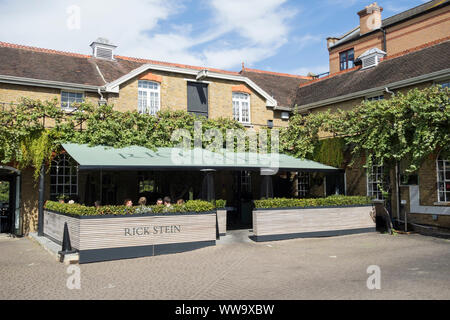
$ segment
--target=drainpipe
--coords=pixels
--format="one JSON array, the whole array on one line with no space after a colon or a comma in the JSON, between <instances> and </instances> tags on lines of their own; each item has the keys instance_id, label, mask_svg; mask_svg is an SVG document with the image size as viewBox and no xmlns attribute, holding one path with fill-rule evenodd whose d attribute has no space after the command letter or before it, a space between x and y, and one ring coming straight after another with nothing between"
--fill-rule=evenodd
<instances>
[{"instance_id":1,"label":"drainpipe","mask_svg":"<svg viewBox=\"0 0 450 320\"><path fill-rule=\"evenodd\" d=\"M382 27L379 29L381 30L383 34L383 38L382 49L387 55L387 50L386 35L386 30Z\"/></svg>"},{"instance_id":2,"label":"drainpipe","mask_svg":"<svg viewBox=\"0 0 450 320\"><path fill-rule=\"evenodd\" d=\"M393 96L395 96L395 93L391 91L390 91L388 87L385 87L385 92L391 94Z\"/></svg>"},{"instance_id":3,"label":"drainpipe","mask_svg":"<svg viewBox=\"0 0 450 320\"><path fill-rule=\"evenodd\" d=\"M107 102L105 98L104 100L103 94L102 96L101 90L102 89L98 88L98 93L100 96L100 98L98 103L101 107L101 105L105 105Z\"/></svg>"}]
</instances>

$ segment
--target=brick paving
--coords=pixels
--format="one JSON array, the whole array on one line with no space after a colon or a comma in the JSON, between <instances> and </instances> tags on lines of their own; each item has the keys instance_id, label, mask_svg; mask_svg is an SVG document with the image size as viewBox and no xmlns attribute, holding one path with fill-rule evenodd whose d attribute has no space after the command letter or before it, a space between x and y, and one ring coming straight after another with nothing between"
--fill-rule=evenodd
<instances>
[{"instance_id":1,"label":"brick paving","mask_svg":"<svg viewBox=\"0 0 450 320\"><path fill-rule=\"evenodd\" d=\"M67 276L66 265L58 262L37 243L27 238L16 239L0 238L0 299L447 299L450 299L450 240L415 235L400 235L394 236L372 233L328 238L299 239L264 243L244 242L219 244L213 247L177 254L81 265L81 290L71 290L66 287ZM368 275L366 271L369 265L378 265L381 269L381 290L370 290L365 286Z\"/></svg>"}]
</instances>

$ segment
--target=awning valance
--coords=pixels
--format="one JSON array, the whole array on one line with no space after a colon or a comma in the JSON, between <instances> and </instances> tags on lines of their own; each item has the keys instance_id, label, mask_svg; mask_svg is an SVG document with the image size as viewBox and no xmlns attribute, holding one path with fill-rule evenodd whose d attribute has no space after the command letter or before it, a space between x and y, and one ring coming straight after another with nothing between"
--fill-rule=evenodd
<instances>
[{"instance_id":1,"label":"awning valance","mask_svg":"<svg viewBox=\"0 0 450 320\"><path fill-rule=\"evenodd\" d=\"M178 148L171 148L165 147L154 150L138 146L133 146L121 148L116 148L101 146L97 146L91 147L85 144L71 144L67 143L62 145L65 150L79 165L79 170L198 170L206 169L227 170L259 170L267 168L277 169L283 171L311 171L332 172L338 171L338 169L310 160L296 158L288 155L282 154L236 153L223 149L219 152L214 152L204 149L198 149L186 150Z\"/></svg>"}]
</instances>

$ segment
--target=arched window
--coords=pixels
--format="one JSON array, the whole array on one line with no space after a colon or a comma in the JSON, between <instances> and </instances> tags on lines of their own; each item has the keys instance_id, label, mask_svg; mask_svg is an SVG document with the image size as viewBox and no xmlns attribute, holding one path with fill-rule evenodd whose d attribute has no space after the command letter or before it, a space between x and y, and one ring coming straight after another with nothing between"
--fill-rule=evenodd
<instances>
[{"instance_id":1,"label":"arched window","mask_svg":"<svg viewBox=\"0 0 450 320\"><path fill-rule=\"evenodd\" d=\"M52 161L50 172L51 183L50 184L50 196L52 200L56 200L60 196L62 195L70 197L78 194L78 171L76 162L67 154L64 153L54 158Z\"/></svg>"},{"instance_id":2,"label":"arched window","mask_svg":"<svg viewBox=\"0 0 450 320\"><path fill-rule=\"evenodd\" d=\"M450 158L441 152L441 153L437 159L437 175L438 197L438 202L450 202Z\"/></svg>"},{"instance_id":3,"label":"arched window","mask_svg":"<svg viewBox=\"0 0 450 320\"><path fill-rule=\"evenodd\" d=\"M160 110L160 87L159 83L145 80L138 80L138 113L144 113L154 115Z\"/></svg>"}]
</instances>

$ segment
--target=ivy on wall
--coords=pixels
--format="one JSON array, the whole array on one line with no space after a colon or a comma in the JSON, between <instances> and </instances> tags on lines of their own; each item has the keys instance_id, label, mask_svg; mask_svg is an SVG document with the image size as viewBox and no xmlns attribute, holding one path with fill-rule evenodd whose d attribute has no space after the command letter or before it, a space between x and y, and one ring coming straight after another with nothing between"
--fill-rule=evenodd
<instances>
[{"instance_id":1,"label":"ivy on wall","mask_svg":"<svg viewBox=\"0 0 450 320\"><path fill-rule=\"evenodd\" d=\"M341 141L350 149L354 157L363 157L367 159L366 166L370 167L374 163L388 167L401 160L408 159L408 164L405 171L410 172L416 171L428 156L450 147L450 89L435 85L422 89L415 88L404 94L400 92L388 99L376 101L364 101L359 105L348 111L341 110L313 113L305 115L295 114L290 120L288 128L283 131L281 139L283 150L295 156L313 159L340 167L339 163L343 158ZM330 136L340 137L344 140L320 140L319 133L326 133Z\"/></svg>"},{"instance_id":2,"label":"ivy on wall","mask_svg":"<svg viewBox=\"0 0 450 320\"><path fill-rule=\"evenodd\" d=\"M450 146L450 120L449 89L433 86L423 89L414 89L405 94L399 93L389 99L379 101L365 102L349 111L321 112L306 114L295 114L291 117L288 127L281 130L279 139L280 143L279 151L296 157L311 159L337 167L342 165L344 147L351 145L353 155L373 155L367 158L367 166L374 162L385 166L404 159L409 159L407 171L412 172L418 169L423 160L428 156ZM245 129L239 122L227 118L209 119L195 116L183 111L160 111L156 117L136 112L118 112L111 105L96 106L86 103L81 103L75 112L67 113L61 110L58 100L44 101L25 99L18 105L0 110L0 163L11 164L20 168L30 166L35 168L35 177L38 177L40 165L52 157L53 153L60 151L61 143L68 142L93 145L104 145L114 147L136 145L152 148L174 146L177 142L170 141L173 131L177 129L185 129L193 138L195 121L201 121L204 133L207 129L214 128L220 130L225 137L226 129ZM322 132L337 138L322 140L318 138Z\"/></svg>"},{"instance_id":3,"label":"ivy on wall","mask_svg":"<svg viewBox=\"0 0 450 320\"><path fill-rule=\"evenodd\" d=\"M316 144L312 158L315 161L335 167L342 167L344 162L345 139L337 137L335 138L331 138L320 140Z\"/></svg>"}]
</instances>

